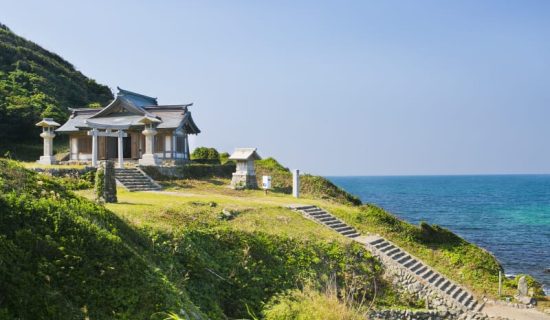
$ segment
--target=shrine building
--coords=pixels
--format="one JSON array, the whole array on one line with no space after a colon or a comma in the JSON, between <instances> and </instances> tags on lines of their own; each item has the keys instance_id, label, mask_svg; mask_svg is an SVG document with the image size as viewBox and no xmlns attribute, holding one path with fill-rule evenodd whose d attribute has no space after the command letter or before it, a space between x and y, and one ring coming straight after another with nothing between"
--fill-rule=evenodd
<instances>
[{"instance_id":1,"label":"shrine building","mask_svg":"<svg viewBox=\"0 0 550 320\"><path fill-rule=\"evenodd\" d=\"M182 163L189 161L190 152L188 139L190 134L199 134L200 130L193 121L189 107L193 104L169 105L159 105L156 98L117 88L118 92L115 99L102 109L87 108L71 109L72 113L69 119L57 129L53 130L52 126L56 126L56 122L42 121L37 124L45 129L43 134L45 149L45 154L40 161L52 163L51 147L47 148L46 143L50 144L56 133L69 135L70 155L69 162L89 162L93 166L97 166L98 160L116 160L119 167L123 167L125 161L132 161L145 166L153 166Z\"/></svg>"}]
</instances>

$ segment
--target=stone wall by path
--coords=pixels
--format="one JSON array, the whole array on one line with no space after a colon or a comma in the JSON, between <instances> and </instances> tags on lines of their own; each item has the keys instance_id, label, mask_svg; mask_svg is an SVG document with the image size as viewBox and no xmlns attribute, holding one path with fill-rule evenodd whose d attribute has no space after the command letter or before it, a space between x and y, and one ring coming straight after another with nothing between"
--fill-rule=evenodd
<instances>
[{"instance_id":1,"label":"stone wall by path","mask_svg":"<svg viewBox=\"0 0 550 320\"><path fill-rule=\"evenodd\" d=\"M398 319L403 320L459 320L459 315L454 315L448 312L444 312L435 310L395 310L389 309L387 310L379 310L371 311L368 315L368 319L377 320L394 320Z\"/></svg>"},{"instance_id":2,"label":"stone wall by path","mask_svg":"<svg viewBox=\"0 0 550 320\"><path fill-rule=\"evenodd\" d=\"M233 163L223 164L211 164L189 163L184 165L169 167L171 166L163 167L141 167L141 169L153 179L159 181L179 179L198 179L221 178L231 178L232 174L235 170L235 166Z\"/></svg>"},{"instance_id":3,"label":"stone wall by path","mask_svg":"<svg viewBox=\"0 0 550 320\"><path fill-rule=\"evenodd\" d=\"M366 248L381 260L384 266L386 274L397 290L415 295L418 299L426 301L426 308L435 312L440 316L445 316L441 319L489 319L483 313L467 309L450 296L444 293L434 285L431 284L427 281L423 281L416 275L404 266L393 259L382 253L375 247L370 245L370 241L362 241L358 239L360 242L365 243ZM432 314L433 319L439 319ZM418 319L414 317L410 319Z\"/></svg>"},{"instance_id":4,"label":"stone wall by path","mask_svg":"<svg viewBox=\"0 0 550 320\"><path fill-rule=\"evenodd\" d=\"M74 168L32 168L32 170L39 173L43 173L48 174L55 177L64 177L79 178L86 174L90 172L95 172L97 168L91 167L85 167L80 169Z\"/></svg>"}]
</instances>

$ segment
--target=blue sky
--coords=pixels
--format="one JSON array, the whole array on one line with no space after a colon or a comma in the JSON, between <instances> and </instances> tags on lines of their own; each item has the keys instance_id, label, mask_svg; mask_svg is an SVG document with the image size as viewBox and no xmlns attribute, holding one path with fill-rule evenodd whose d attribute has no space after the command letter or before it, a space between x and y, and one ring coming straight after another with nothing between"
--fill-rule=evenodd
<instances>
[{"instance_id":1,"label":"blue sky","mask_svg":"<svg viewBox=\"0 0 550 320\"><path fill-rule=\"evenodd\" d=\"M15 32L61 55L85 74L112 88L120 87L158 97L161 104L194 102L193 116L203 132L192 141L192 146L212 146L224 151L232 151L233 147L256 146L262 156L274 156L287 166L308 172L327 175L467 174L494 173L550 173L550 6L550 1L290 1L48 1L22 1L1 2L0 20Z\"/></svg>"}]
</instances>

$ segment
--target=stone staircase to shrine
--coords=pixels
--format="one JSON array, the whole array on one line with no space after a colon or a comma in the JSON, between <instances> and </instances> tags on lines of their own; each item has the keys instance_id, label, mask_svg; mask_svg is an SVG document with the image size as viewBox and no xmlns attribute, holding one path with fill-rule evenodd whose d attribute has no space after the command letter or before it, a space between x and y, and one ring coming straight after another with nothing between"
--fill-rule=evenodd
<instances>
[{"instance_id":1,"label":"stone staircase to shrine","mask_svg":"<svg viewBox=\"0 0 550 320\"><path fill-rule=\"evenodd\" d=\"M479 317L483 318L479 312L483 307L470 292L458 284L448 279L417 258L388 240L378 235L371 235L363 236L352 227L338 219L328 212L316 206L291 205L290 209L300 212L305 216L331 229L364 245L366 249L373 253L397 279L408 291L415 291L425 296L437 297L435 301L439 304L471 314L473 320Z\"/></svg>"},{"instance_id":2,"label":"stone staircase to shrine","mask_svg":"<svg viewBox=\"0 0 550 320\"><path fill-rule=\"evenodd\" d=\"M129 191L154 191L161 190L161 186L152 179L142 171L137 168L115 168L115 177L117 181Z\"/></svg>"},{"instance_id":3,"label":"stone staircase to shrine","mask_svg":"<svg viewBox=\"0 0 550 320\"><path fill-rule=\"evenodd\" d=\"M307 217L327 227L328 227L344 236L351 238L359 237L357 236L361 235L352 227L348 225L334 216L328 212L322 209L315 206L291 206L290 208L294 210L299 211Z\"/></svg>"}]
</instances>

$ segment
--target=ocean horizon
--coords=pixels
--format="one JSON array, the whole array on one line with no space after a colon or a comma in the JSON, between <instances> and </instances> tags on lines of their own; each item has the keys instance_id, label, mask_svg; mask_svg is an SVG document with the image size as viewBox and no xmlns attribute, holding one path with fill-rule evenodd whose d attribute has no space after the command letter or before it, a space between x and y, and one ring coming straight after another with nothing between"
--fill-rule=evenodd
<instances>
[{"instance_id":1,"label":"ocean horizon","mask_svg":"<svg viewBox=\"0 0 550 320\"><path fill-rule=\"evenodd\" d=\"M467 240L493 253L502 264L506 275L514 275L524 273L530 274L543 284L546 293L550 295L550 273L544 272L550 265L550 174L468 174L466 175L400 175L368 176L326 176L335 184L358 197L365 203L370 203L381 207L410 223L418 224L423 221L445 227Z\"/></svg>"}]
</instances>

